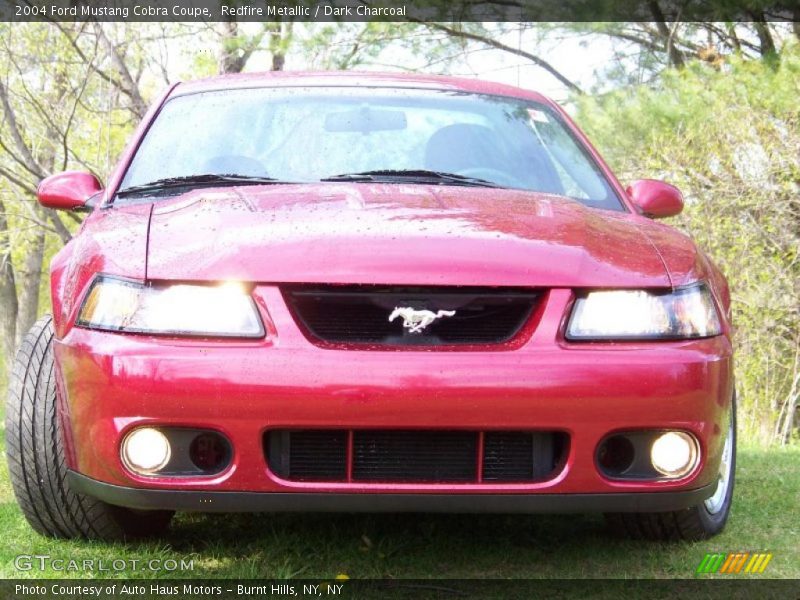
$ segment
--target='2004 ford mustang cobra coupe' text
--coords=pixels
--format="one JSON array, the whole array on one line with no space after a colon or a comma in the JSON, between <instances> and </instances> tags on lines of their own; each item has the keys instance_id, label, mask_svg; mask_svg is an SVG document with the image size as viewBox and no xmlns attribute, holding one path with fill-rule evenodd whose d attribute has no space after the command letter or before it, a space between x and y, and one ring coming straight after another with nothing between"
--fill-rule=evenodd
<instances>
[{"instance_id":1,"label":"'2004 ford mustang cobra coupe' text","mask_svg":"<svg viewBox=\"0 0 800 600\"><path fill-rule=\"evenodd\" d=\"M683 197L669 184L643 179L623 188L581 132L558 106L535 92L472 80L376 74L246 74L175 85L152 107L104 188L93 174L71 171L42 181L38 200L48 208L90 211L79 232L55 257L50 268L53 314L40 320L24 339L14 367L7 409L7 450L15 495L33 528L44 534L112 539L159 532L175 511L291 511L604 512L612 525L633 535L663 539L698 539L721 531L730 510L735 462L735 408L728 286L720 272L689 238L655 219L680 213Z\"/></svg>"}]
</instances>

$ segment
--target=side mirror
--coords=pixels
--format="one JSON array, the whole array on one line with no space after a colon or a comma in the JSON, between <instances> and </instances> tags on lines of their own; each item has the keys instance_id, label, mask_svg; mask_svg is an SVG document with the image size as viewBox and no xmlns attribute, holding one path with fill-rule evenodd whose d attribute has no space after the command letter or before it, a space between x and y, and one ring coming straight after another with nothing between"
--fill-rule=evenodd
<instances>
[{"instance_id":1,"label":"side mirror","mask_svg":"<svg viewBox=\"0 0 800 600\"><path fill-rule=\"evenodd\" d=\"M47 177L39 184L37 194L39 202L42 206L55 209L72 210L84 207L89 199L103 190L101 183L93 174L87 172L73 171L68 171Z\"/></svg>"},{"instance_id":2,"label":"side mirror","mask_svg":"<svg viewBox=\"0 0 800 600\"><path fill-rule=\"evenodd\" d=\"M635 205L641 210L644 215L653 218L663 218L677 215L682 211L684 204L682 194L676 187L661 181L649 179L635 181L626 190Z\"/></svg>"}]
</instances>

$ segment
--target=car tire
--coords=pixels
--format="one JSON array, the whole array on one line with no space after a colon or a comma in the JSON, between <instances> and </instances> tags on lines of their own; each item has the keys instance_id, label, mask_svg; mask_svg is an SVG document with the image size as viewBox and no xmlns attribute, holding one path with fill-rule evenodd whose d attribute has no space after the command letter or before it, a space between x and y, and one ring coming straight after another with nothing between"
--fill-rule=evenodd
<instances>
[{"instance_id":1,"label":"car tire","mask_svg":"<svg viewBox=\"0 0 800 600\"><path fill-rule=\"evenodd\" d=\"M645 539L659 541L692 541L710 538L723 530L730 514L735 478L736 456L736 398L734 393L731 406L729 431L726 439L717 490L713 496L699 504L683 510L676 511L645 513L615 513L606 515L607 524L618 533L634 539Z\"/></svg>"},{"instance_id":2,"label":"car tire","mask_svg":"<svg viewBox=\"0 0 800 600\"><path fill-rule=\"evenodd\" d=\"M6 451L13 490L25 517L34 530L43 535L62 538L84 538L114 541L159 534L166 529L173 513L166 511L137 511L109 504L72 491L66 478L67 471L61 423L58 417L53 351L54 333L51 316L45 316L38 320L25 336L17 353L10 377L6 410Z\"/></svg>"}]
</instances>

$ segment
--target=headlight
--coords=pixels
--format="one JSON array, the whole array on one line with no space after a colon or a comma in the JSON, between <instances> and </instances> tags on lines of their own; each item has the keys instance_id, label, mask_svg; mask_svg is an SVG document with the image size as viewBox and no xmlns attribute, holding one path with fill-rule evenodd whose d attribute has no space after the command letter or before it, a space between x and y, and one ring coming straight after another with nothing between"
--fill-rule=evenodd
<instances>
[{"instance_id":1,"label":"headlight","mask_svg":"<svg viewBox=\"0 0 800 600\"><path fill-rule=\"evenodd\" d=\"M252 298L242 286L234 283L215 285L194 285L184 284L153 286L106 277L99 277L95 281L82 306L76 324L88 328L121 332L218 337L263 337L264 329Z\"/></svg>"},{"instance_id":2,"label":"headlight","mask_svg":"<svg viewBox=\"0 0 800 600\"><path fill-rule=\"evenodd\" d=\"M642 290L594 291L576 300L565 336L571 340L615 340L695 338L715 336L721 333L720 321L710 293L705 284L697 284L668 293L656 293Z\"/></svg>"}]
</instances>

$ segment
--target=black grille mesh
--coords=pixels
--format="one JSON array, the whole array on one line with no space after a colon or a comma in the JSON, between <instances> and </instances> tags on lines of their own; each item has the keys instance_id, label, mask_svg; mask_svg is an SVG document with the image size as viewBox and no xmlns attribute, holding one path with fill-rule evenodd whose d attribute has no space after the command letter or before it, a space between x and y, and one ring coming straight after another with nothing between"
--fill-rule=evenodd
<instances>
[{"instance_id":1,"label":"black grille mesh","mask_svg":"<svg viewBox=\"0 0 800 600\"><path fill-rule=\"evenodd\" d=\"M483 480L495 482L527 481L543 479L551 472L557 452L557 441L553 434L546 433L512 432L486 432L484 440L484 455Z\"/></svg>"},{"instance_id":2,"label":"black grille mesh","mask_svg":"<svg viewBox=\"0 0 800 600\"><path fill-rule=\"evenodd\" d=\"M338 430L311 430L309 431L273 431L269 436L268 452L271 469L278 474L297 481L316 480L345 480L347 464L346 458L347 440L347 432Z\"/></svg>"},{"instance_id":3,"label":"black grille mesh","mask_svg":"<svg viewBox=\"0 0 800 600\"><path fill-rule=\"evenodd\" d=\"M342 430L278 430L268 432L265 437L265 449L270 470L286 480L309 481L395 482L488 483L543 481L552 477L561 463L566 447L566 435L553 432L498 432L391 430L356 430L351 432ZM479 459L481 436L483 440L483 450ZM348 454L353 458L348 466Z\"/></svg>"},{"instance_id":4,"label":"black grille mesh","mask_svg":"<svg viewBox=\"0 0 800 600\"><path fill-rule=\"evenodd\" d=\"M379 287L327 286L323 287L288 287L284 289L285 298L296 320L312 339L329 343L387 345L436 345L499 344L513 339L526 322L536 304L537 292L516 289ZM410 333L403 326L403 319L399 317L390 323L388 319L395 307L409 307L416 310L455 311L455 315L440 317L419 333Z\"/></svg>"},{"instance_id":5,"label":"black grille mesh","mask_svg":"<svg viewBox=\"0 0 800 600\"><path fill-rule=\"evenodd\" d=\"M471 432L440 432L434 434L410 431L355 431L353 443L353 479L357 481L373 481L396 482L410 481L431 482L467 482L476 480L477 433Z\"/></svg>"}]
</instances>

